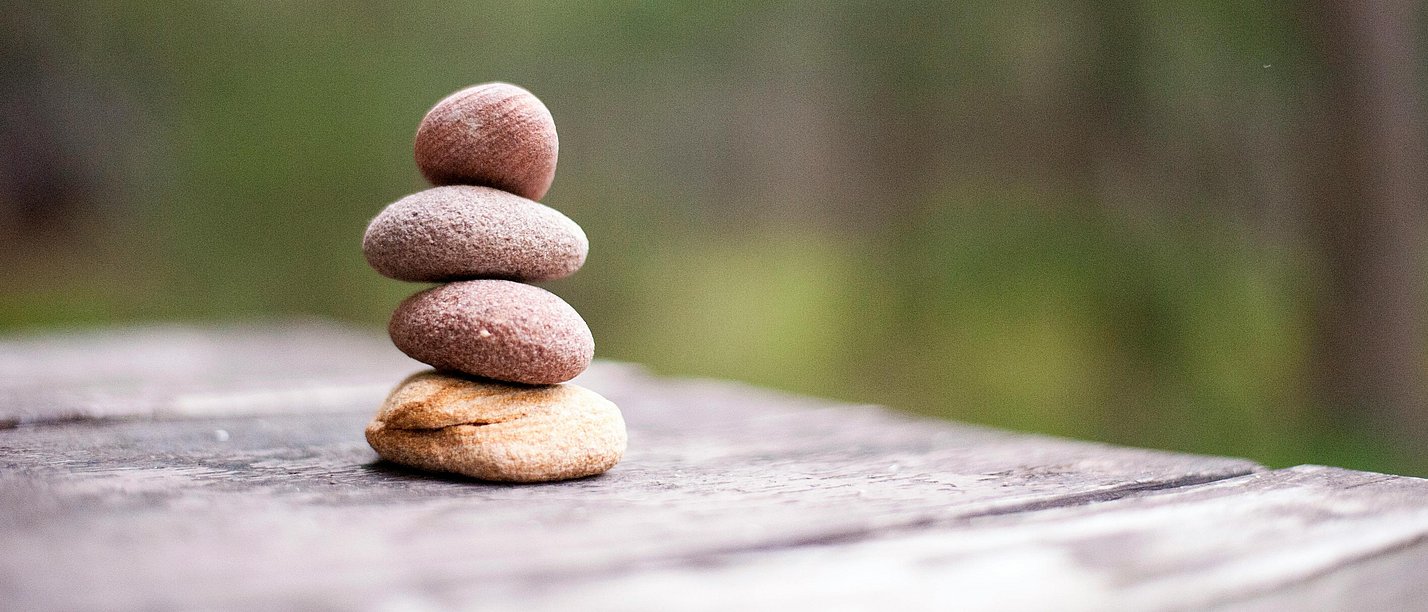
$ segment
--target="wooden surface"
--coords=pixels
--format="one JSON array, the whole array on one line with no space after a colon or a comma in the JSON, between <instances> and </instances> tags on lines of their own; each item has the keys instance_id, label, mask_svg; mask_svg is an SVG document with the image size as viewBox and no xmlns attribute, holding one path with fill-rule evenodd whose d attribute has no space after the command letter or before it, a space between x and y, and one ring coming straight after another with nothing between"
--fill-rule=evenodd
<instances>
[{"instance_id":1,"label":"wooden surface","mask_svg":"<svg viewBox=\"0 0 1428 612\"><path fill-rule=\"evenodd\" d=\"M319 322L279 326L247 325L213 329L166 327L0 339L0 610L259 608L420 610L454 608L553 610L788 608L1065 609L1426 609L1428 597L1428 481L1319 467L1268 470L1241 460L1122 448L905 417L876 407L847 406L720 382L658 378L627 364L599 363L579 381L619 403L631 428L626 461L602 477L547 485L496 485L416 473L377 461L360 433L387 389L420 365L405 359L381 337Z\"/></svg>"}]
</instances>

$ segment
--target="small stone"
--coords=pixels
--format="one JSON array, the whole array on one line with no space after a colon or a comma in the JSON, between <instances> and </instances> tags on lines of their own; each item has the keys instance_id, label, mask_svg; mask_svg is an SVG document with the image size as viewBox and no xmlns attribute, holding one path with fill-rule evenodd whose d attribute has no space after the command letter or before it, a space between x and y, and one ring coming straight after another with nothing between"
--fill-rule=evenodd
<instances>
[{"instance_id":1,"label":"small stone","mask_svg":"<svg viewBox=\"0 0 1428 612\"><path fill-rule=\"evenodd\" d=\"M434 185L469 184L493 187L536 201L545 195L554 179L558 152L558 141L553 118L542 102L527 90L507 83L486 83L461 90L438 102L425 116L419 126L414 144L416 162L423 175Z\"/></svg>"},{"instance_id":2,"label":"small stone","mask_svg":"<svg viewBox=\"0 0 1428 612\"><path fill-rule=\"evenodd\" d=\"M398 306L389 323L389 335L398 348L412 358L442 370L450 370L474 376L527 384L553 384L570 380L588 368L594 354L594 340L589 328L577 312L559 297L541 288L506 280L470 280L441 285L410 296Z\"/></svg>"},{"instance_id":3,"label":"small stone","mask_svg":"<svg viewBox=\"0 0 1428 612\"><path fill-rule=\"evenodd\" d=\"M419 469L460 474L483 480L511 482L540 482L578 478L603 473L620 461L628 443L623 416L614 404L590 390L571 384L531 387L476 380L428 371L410 376L392 392L364 433L371 447L385 460Z\"/></svg>"},{"instance_id":4,"label":"small stone","mask_svg":"<svg viewBox=\"0 0 1428 612\"><path fill-rule=\"evenodd\" d=\"M572 274L582 266L588 252L588 240L579 225L551 207L493 188L465 185L436 187L410 195L384 208L369 225L363 240L363 252L369 264L384 276L404 281L431 282L484 278L536 281L558 279Z\"/></svg>"}]
</instances>

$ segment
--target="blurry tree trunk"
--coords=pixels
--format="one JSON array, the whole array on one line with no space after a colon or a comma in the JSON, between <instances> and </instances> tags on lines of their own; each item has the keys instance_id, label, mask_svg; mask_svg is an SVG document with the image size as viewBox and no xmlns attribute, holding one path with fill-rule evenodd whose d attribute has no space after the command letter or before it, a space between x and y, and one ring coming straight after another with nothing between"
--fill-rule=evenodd
<instances>
[{"instance_id":1,"label":"blurry tree trunk","mask_svg":"<svg viewBox=\"0 0 1428 612\"><path fill-rule=\"evenodd\" d=\"M1428 415L1425 411L1424 294L1421 209L1424 203L1423 129L1415 70L1420 56L1417 46L1418 3L1412 0L1318 0L1313 6L1325 87L1309 134L1314 203L1314 237L1323 259L1325 276L1317 306L1313 363L1317 400L1332 423L1370 426L1393 436L1406 445L1428 441Z\"/></svg>"},{"instance_id":2,"label":"blurry tree trunk","mask_svg":"<svg viewBox=\"0 0 1428 612\"><path fill-rule=\"evenodd\" d=\"M1076 83L1080 90L1067 98L1072 111L1065 114L1071 123L1066 132L1075 135L1058 143L1067 154L1060 164L1062 173L1070 178L1068 182L1078 196L1107 207L1129 207L1116 211L1129 220L1145 216L1146 203L1137 198L1132 202L1119 201L1115 196L1121 175L1129 173L1127 166L1143 162L1147 153L1136 135L1146 132L1141 126L1146 104L1142 82L1137 73L1137 59L1144 55L1143 24L1140 4L1132 0L1086 0L1078 7L1090 26L1082 33L1080 67L1069 66L1081 73Z\"/></svg>"}]
</instances>

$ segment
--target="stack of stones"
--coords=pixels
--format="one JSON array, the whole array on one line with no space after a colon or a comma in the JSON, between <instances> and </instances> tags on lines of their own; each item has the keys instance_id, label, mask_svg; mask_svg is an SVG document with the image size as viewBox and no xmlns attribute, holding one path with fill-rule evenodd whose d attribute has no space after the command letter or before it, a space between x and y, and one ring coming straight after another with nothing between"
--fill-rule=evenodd
<instances>
[{"instance_id":1,"label":"stack of stones","mask_svg":"<svg viewBox=\"0 0 1428 612\"><path fill-rule=\"evenodd\" d=\"M365 431L370 445L386 460L421 469L455 473L492 481L539 482L590 476L610 469L621 459L628 439L618 407L592 391L566 383L589 367L595 349L592 334L580 315L557 295L525 283L563 278L577 271L585 261L589 246L582 228L561 213L539 203L554 179L558 145L554 122L547 108L527 90L501 82L461 90L436 104L421 121L415 140L416 163L434 188L412 194L384 208L371 223L364 236L363 251L368 263L382 275L403 281L445 283L408 297L395 311L388 326L391 339L402 352L435 368L409 377L392 392Z\"/></svg>"}]
</instances>

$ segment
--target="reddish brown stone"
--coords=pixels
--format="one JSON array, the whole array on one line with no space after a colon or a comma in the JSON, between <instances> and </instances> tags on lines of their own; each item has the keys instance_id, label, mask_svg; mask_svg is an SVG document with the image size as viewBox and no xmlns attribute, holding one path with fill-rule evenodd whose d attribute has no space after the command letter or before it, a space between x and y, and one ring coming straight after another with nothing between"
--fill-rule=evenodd
<instances>
[{"instance_id":1,"label":"reddish brown stone","mask_svg":"<svg viewBox=\"0 0 1428 612\"><path fill-rule=\"evenodd\" d=\"M558 141L553 118L542 102L525 89L505 83L487 83L461 90L440 101L428 112L419 125L415 141L415 160L422 174L434 185L465 184L489 186L537 201L546 194L554 178L558 153Z\"/></svg>"},{"instance_id":2,"label":"reddish brown stone","mask_svg":"<svg viewBox=\"0 0 1428 612\"><path fill-rule=\"evenodd\" d=\"M584 371L593 359L594 341L588 326L573 308L557 296L541 288L505 280L471 280L442 285L408 297L394 312L389 325L389 333L394 344L407 355L441 370L448 370L504 381L531 384L552 384L567 381Z\"/></svg>"}]
</instances>

